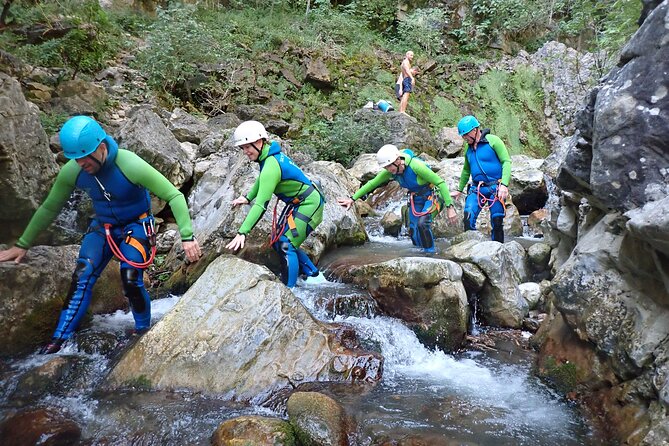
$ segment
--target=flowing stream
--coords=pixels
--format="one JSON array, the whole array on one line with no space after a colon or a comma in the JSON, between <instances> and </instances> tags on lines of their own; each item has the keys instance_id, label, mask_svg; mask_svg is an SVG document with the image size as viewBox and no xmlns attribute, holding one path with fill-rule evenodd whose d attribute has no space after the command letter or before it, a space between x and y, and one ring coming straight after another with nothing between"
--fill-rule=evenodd
<instances>
[{"instance_id":1,"label":"flowing stream","mask_svg":"<svg viewBox=\"0 0 669 446\"><path fill-rule=\"evenodd\" d=\"M428 349L398 320L378 315L373 301L366 291L347 284L322 281L316 284L300 283L294 292L318 319L354 325L364 347L381 352L385 359L383 379L377 386L334 385L328 389L357 421L357 444L368 446L391 440L418 441L410 444L444 445L601 445L576 409L536 379L531 372L532 354L510 342L490 352L466 351L453 356ZM60 376L64 378L41 383L35 370L55 357L34 355L3 361L0 370L0 417L10 416L20 410L50 407L77 421L86 444L207 445L213 432L222 421L239 415L254 414L280 417L284 414L261 407L251 407L228 402L214 396L191 392L105 391L101 385L111 366L112 353L84 347L85 343L99 346L109 340L112 345L132 342L125 333L133 327L131 314L119 312L112 315L95 317L90 329L83 332L58 355L66 361ZM365 261L381 261L402 255L417 255L408 240L374 236L371 243L355 248L339 249L320 261L326 271L344 257ZM178 297L153 301L154 322L172 308ZM486 327L474 327L485 332Z\"/></svg>"}]
</instances>

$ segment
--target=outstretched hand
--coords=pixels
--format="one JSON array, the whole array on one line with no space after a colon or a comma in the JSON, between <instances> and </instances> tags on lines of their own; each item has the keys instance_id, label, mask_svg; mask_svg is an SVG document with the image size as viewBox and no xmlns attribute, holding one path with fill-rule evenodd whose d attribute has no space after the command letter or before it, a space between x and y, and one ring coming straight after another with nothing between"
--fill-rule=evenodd
<instances>
[{"instance_id":1,"label":"outstretched hand","mask_svg":"<svg viewBox=\"0 0 669 446\"><path fill-rule=\"evenodd\" d=\"M232 206L234 207L238 205L242 205L250 203L249 202L249 201L245 196L241 196L232 201Z\"/></svg>"},{"instance_id":2,"label":"outstretched hand","mask_svg":"<svg viewBox=\"0 0 669 446\"><path fill-rule=\"evenodd\" d=\"M245 234L237 234L233 240L225 246L226 249L230 249L234 251L238 250L243 248L245 243Z\"/></svg>"},{"instance_id":3,"label":"outstretched hand","mask_svg":"<svg viewBox=\"0 0 669 446\"><path fill-rule=\"evenodd\" d=\"M498 188L497 194L500 202L504 203L509 195L509 191L507 186L500 184Z\"/></svg>"},{"instance_id":4,"label":"outstretched hand","mask_svg":"<svg viewBox=\"0 0 669 446\"><path fill-rule=\"evenodd\" d=\"M193 240L191 241L183 241L182 244L186 257L189 262L197 262L200 258L202 254L201 250L197 241Z\"/></svg>"},{"instance_id":5,"label":"outstretched hand","mask_svg":"<svg viewBox=\"0 0 669 446\"><path fill-rule=\"evenodd\" d=\"M344 198L338 197L337 199L337 203L341 206L348 210L352 205L354 202L354 200L350 198Z\"/></svg>"},{"instance_id":6,"label":"outstretched hand","mask_svg":"<svg viewBox=\"0 0 669 446\"><path fill-rule=\"evenodd\" d=\"M457 224L457 215L454 207L450 205L447 209L447 215L446 213L447 219L449 224L453 225Z\"/></svg>"},{"instance_id":7,"label":"outstretched hand","mask_svg":"<svg viewBox=\"0 0 669 446\"><path fill-rule=\"evenodd\" d=\"M0 251L0 262L9 261L14 260L15 263L19 264L26 255L27 250L16 246L13 247L6 250Z\"/></svg>"}]
</instances>

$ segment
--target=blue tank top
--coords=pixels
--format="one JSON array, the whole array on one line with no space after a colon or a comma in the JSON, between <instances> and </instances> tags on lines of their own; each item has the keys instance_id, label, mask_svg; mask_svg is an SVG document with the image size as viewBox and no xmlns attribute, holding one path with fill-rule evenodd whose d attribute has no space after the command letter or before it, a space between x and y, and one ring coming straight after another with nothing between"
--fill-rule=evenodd
<instances>
[{"instance_id":1,"label":"blue tank top","mask_svg":"<svg viewBox=\"0 0 669 446\"><path fill-rule=\"evenodd\" d=\"M101 169L94 175L89 174L82 170L78 175L75 184L79 188L86 191L91 198L97 219L101 222L119 225L124 225L137 220L139 216L145 213L150 213L151 205L149 193L146 188L134 184L128 180L116 163L118 151L118 144L108 135L105 140L108 150L107 158Z\"/></svg>"},{"instance_id":2,"label":"blue tank top","mask_svg":"<svg viewBox=\"0 0 669 446\"><path fill-rule=\"evenodd\" d=\"M486 134L484 133L475 150L470 146L466 153L466 157L469 163L472 180L474 184L481 182L488 183L495 183L502 178L502 165L496 153L489 143L486 138Z\"/></svg>"}]
</instances>

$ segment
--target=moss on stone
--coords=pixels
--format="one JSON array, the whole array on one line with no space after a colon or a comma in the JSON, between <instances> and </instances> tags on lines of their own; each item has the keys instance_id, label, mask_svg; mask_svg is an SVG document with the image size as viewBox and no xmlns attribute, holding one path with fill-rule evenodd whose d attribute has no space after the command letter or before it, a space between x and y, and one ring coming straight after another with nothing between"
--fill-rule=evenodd
<instances>
[{"instance_id":1,"label":"moss on stone","mask_svg":"<svg viewBox=\"0 0 669 446\"><path fill-rule=\"evenodd\" d=\"M554 387L559 391L565 394L574 391L580 382L583 373L574 363L567 361L561 361L552 356L547 356L539 366L538 374L545 379Z\"/></svg>"}]
</instances>

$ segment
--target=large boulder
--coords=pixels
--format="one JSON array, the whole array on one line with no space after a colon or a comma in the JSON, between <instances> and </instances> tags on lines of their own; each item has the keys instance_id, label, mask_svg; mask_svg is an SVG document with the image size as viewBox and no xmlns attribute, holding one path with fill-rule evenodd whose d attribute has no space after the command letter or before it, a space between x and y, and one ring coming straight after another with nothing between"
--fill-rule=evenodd
<instances>
[{"instance_id":1,"label":"large boulder","mask_svg":"<svg viewBox=\"0 0 669 446\"><path fill-rule=\"evenodd\" d=\"M599 352L613 359L613 369L620 378L628 378L638 375L642 368L647 367L657 360L655 356L657 349L669 334L669 312L661 310L660 306L638 288L635 277L610 268L611 264L620 264L624 235L619 234L620 219L615 215L609 215L580 237L578 245L567 262L563 265L553 281L552 286L556 299L555 305L563 314L567 322L579 335L582 339L593 343Z\"/></svg>"},{"instance_id":2,"label":"large boulder","mask_svg":"<svg viewBox=\"0 0 669 446\"><path fill-rule=\"evenodd\" d=\"M588 180L592 195L589 199L602 209L613 208L624 212L669 194L669 182L668 157L665 142L669 129L669 116L662 111L669 109L669 81L665 73L669 70L669 45L660 42L666 42L669 4L663 2L648 17L638 32L634 34L621 53L621 63L609 75L604 85L596 91L591 113L585 114L579 127L586 127L582 133L587 133L587 127L594 124L592 134L584 148L591 153L591 169Z\"/></svg>"},{"instance_id":3,"label":"large boulder","mask_svg":"<svg viewBox=\"0 0 669 446\"><path fill-rule=\"evenodd\" d=\"M509 191L513 198L513 202L520 214L527 215L539 209L543 208L547 200L548 196L547 186L544 178L544 174L541 168L543 164L543 160L539 159L532 159L523 155L516 155L512 157L512 164L511 181L509 187Z\"/></svg>"},{"instance_id":4,"label":"large boulder","mask_svg":"<svg viewBox=\"0 0 669 446\"><path fill-rule=\"evenodd\" d=\"M545 114L550 120L554 120L557 125L555 135L564 135L571 134L575 129L574 117L579 109L583 104L583 96L584 88L588 88L595 84L599 75L597 68L597 58L594 54L582 53L560 42L551 41L545 43L540 49L531 55L532 65L538 68L542 74L542 85L546 98Z\"/></svg>"},{"instance_id":5,"label":"large boulder","mask_svg":"<svg viewBox=\"0 0 669 446\"><path fill-rule=\"evenodd\" d=\"M344 278L367 288L378 304L379 308L386 314L404 320L414 330L421 341L429 345L435 345L447 351L453 351L460 347L466 334L469 317L469 309L466 292L462 283L462 270L456 263L446 260L421 257L406 257L379 263L351 266Z\"/></svg>"},{"instance_id":6,"label":"large boulder","mask_svg":"<svg viewBox=\"0 0 669 446\"><path fill-rule=\"evenodd\" d=\"M125 354L109 375L108 384L113 387L127 386L140 381L154 389L188 389L222 394L229 399L262 403L276 391L311 381L352 381L377 382L381 376L382 359L378 355L345 348L327 325L315 320L294 295L266 268L229 256L223 256L216 259L170 312L166 315Z\"/></svg>"},{"instance_id":7,"label":"large boulder","mask_svg":"<svg viewBox=\"0 0 669 446\"><path fill-rule=\"evenodd\" d=\"M516 242L502 244L498 242L490 241L480 242L476 240L469 240L450 247L445 255L455 261L474 264L484 273L487 279L479 293L481 312L484 319L490 325L505 327L520 328L523 320L529 310L528 303L522 296L518 285L526 280L526 274L524 256L524 249Z\"/></svg>"},{"instance_id":8,"label":"large boulder","mask_svg":"<svg viewBox=\"0 0 669 446\"><path fill-rule=\"evenodd\" d=\"M173 184L178 188L185 184L191 177L193 173L193 167L186 152L182 148L179 142L164 124L161 118L149 108L143 107L136 110L124 123L118 131L118 142L120 147L128 149L136 153L160 172Z\"/></svg>"},{"instance_id":9,"label":"large boulder","mask_svg":"<svg viewBox=\"0 0 669 446\"><path fill-rule=\"evenodd\" d=\"M206 121L199 119L180 108L176 108L169 117L168 124L168 128L180 142L190 142L198 145L211 131L207 125Z\"/></svg>"},{"instance_id":10,"label":"large boulder","mask_svg":"<svg viewBox=\"0 0 669 446\"><path fill-rule=\"evenodd\" d=\"M79 79L74 79L62 82L58 85L50 102L51 108L53 112L69 115L99 115L104 108L107 97L105 90L101 87L95 84Z\"/></svg>"},{"instance_id":11,"label":"large boulder","mask_svg":"<svg viewBox=\"0 0 669 446\"><path fill-rule=\"evenodd\" d=\"M294 392L288 399L286 408L290 423L294 428L298 437L306 444L322 446L349 446L348 433L351 424L342 406L336 401L327 395L317 392Z\"/></svg>"},{"instance_id":12,"label":"large boulder","mask_svg":"<svg viewBox=\"0 0 669 446\"><path fill-rule=\"evenodd\" d=\"M398 112L383 112L371 109L359 109L354 116L354 120L360 125L374 126L378 125L385 129L388 134L388 141L378 141L374 134L369 135L370 139L359 141L359 144L363 147L369 147L371 152L379 149L383 144L390 143L394 144L401 148L410 147L415 153L426 152L434 156L437 152L437 144L428 129L424 127L414 118Z\"/></svg>"},{"instance_id":13,"label":"large boulder","mask_svg":"<svg viewBox=\"0 0 669 446\"><path fill-rule=\"evenodd\" d=\"M48 138L40 123L39 110L34 104L26 101L18 81L0 72L0 147L0 198L3 208L0 220L3 229L0 233L0 243L10 243L15 241L46 194L58 170L54 157L49 149Z\"/></svg>"},{"instance_id":14,"label":"large boulder","mask_svg":"<svg viewBox=\"0 0 669 446\"><path fill-rule=\"evenodd\" d=\"M37 246L30 249L26 258L22 263L0 262L0 328L0 335L4 341L0 346L0 355L24 353L49 340L57 323L60 311L67 296L78 253L78 245L56 247ZM91 308L96 313L112 312L126 305L118 269L110 265L103 273L96 283Z\"/></svg>"}]
</instances>

